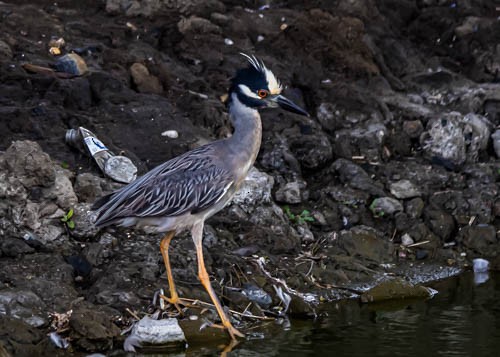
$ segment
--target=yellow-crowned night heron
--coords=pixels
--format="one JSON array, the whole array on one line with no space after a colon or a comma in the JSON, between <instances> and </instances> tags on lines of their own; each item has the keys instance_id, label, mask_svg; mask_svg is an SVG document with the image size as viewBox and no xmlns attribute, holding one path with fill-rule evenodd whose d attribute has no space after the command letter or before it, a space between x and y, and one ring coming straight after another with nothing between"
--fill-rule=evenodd
<instances>
[{"instance_id":1,"label":"yellow-crowned night heron","mask_svg":"<svg viewBox=\"0 0 500 357\"><path fill-rule=\"evenodd\" d=\"M167 232L159 245L166 268L170 292L169 302L179 308L178 304L182 303L178 296L170 267L168 250L170 242L176 232L190 229L196 249L198 261L198 277L210 296L225 327L232 338L244 335L233 327L222 307L211 285L203 260L202 239L204 221L220 210L228 203L243 181L256 158L261 144L262 127L258 109L279 106L289 111L303 115L308 113L280 94L283 88L272 72L257 58L243 54L251 64L246 68L240 69L232 80L228 100L229 115L234 127L233 135L229 138L210 143L176 157L160 165L128 185L98 200L93 207L96 212L95 225L102 226L112 225L145 227L156 232Z\"/></svg>"}]
</instances>

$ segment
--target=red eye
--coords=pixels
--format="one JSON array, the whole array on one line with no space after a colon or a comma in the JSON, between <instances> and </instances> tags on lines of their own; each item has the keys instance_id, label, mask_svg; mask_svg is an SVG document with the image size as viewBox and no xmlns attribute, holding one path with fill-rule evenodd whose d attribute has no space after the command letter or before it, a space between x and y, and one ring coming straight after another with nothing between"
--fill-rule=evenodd
<instances>
[{"instance_id":1,"label":"red eye","mask_svg":"<svg viewBox=\"0 0 500 357\"><path fill-rule=\"evenodd\" d=\"M259 89L257 93L260 98L266 98L268 95L268 91L261 89L260 91Z\"/></svg>"}]
</instances>

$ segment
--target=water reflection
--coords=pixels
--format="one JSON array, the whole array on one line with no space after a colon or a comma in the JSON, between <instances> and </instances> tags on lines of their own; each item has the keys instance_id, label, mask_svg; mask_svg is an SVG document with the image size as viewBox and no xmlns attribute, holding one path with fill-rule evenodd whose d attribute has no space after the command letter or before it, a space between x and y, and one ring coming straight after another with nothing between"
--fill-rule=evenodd
<instances>
[{"instance_id":1,"label":"water reflection","mask_svg":"<svg viewBox=\"0 0 500 357\"><path fill-rule=\"evenodd\" d=\"M362 305L356 302L346 302L335 304L326 312L327 316L314 321L306 320L293 320L288 330L273 323L256 330L249 340L239 345L226 356L345 356L353 357L362 356L496 356L500 348L500 275L491 274L489 280L479 286L474 283L474 274L469 274L432 284L439 292L433 299L426 301L399 301L382 304ZM205 356L220 355L222 346L192 346L185 352L185 356Z\"/></svg>"},{"instance_id":2,"label":"water reflection","mask_svg":"<svg viewBox=\"0 0 500 357\"><path fill-rule=\"evenodd\" d=\"M437 283L433 286L440 292L434 299L427 301L395 302L382 305L360 305L354 302L337 304L336 308L328 312L329 316L315 322L307 321L292 321L291 331L268 331L265 339L246 342L230 356L383 356L497 356L500 346L500 276L494 275L482 285L475 285L473 274L467 274L460 277Z\"/></svg>"}]
</instances>

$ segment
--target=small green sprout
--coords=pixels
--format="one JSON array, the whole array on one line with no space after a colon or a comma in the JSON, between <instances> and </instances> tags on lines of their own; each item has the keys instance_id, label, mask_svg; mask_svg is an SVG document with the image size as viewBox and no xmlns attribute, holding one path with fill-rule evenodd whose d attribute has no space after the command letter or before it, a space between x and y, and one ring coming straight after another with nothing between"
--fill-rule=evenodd
<instances>
[{"instance_id":1,"label":"small green sprout","mask_svg":"<svg viewBox=\"0 0 500 357\"><path fill-rule=\"evenodd\" d=\"M375 198L369 207L370 210L374 216L374 217L379 218L383 217L385 214L385 213L381 208L377 207L377 201Z\"/></svg>"},{"instance_id":2,"label":"small green sprout","mask_svg":"<svg viewBox=\"0 0 500 357\"><path fill-rule=\"evenodd\" d=\"M310 211L306 210L304 210L299 214L297 215L292 212L289 206L284 206L283 209L290 221L299 225L302 225L307 222L314 222L315 219L311 215Z\"/></svg>"},{"instance_id":3,"label":"small green sprout","mask_svg":"<svg viewBox=\"0 0 500 357\"><path fill-rule=\"evenodd\" d=\"M72 217L74 213L74 209L70 209L67 214L64 215L61 219L62 222L66 224L66 225L69 229L73 229L75 228L75 224L73 220L71 220Z\"/></svg>"}]
</instances>

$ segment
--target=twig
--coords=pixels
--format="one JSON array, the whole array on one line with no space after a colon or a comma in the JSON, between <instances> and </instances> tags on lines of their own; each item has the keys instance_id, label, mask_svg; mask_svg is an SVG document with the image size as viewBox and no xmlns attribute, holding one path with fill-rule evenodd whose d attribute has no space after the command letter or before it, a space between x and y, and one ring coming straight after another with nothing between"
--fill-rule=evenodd
<instances>
[{"instance_id":1,"label":"twig","mask_svg":"<svg viewBox=\"0 0 500 357\"><path fill-rule=\"evenodd\" d=\"M431 242L428 240L424 241L411 244L406 246L407 248L409 247L413 247L423 245Z\"/></svg>"},{"instance_id":2,"label":"twig","mask_svg":"<svg viewBox=\"0 0 500 357\"><path fill-rule=\"evenodd\" d=\"M137 320L141 320L141 318L127 307L126 310L129 314Z\"/></svg>"},{"instance_id":3,"label":"twig","mask_svg":"<svg viewBox=\"0 0 500 357\"><path fill-rule=\"evenodd\" d=\"M276 319L275 318L264 316L258 316L250 314L243 313L233 310L229 310L232 314L236 314L236 315L255 319L267 321L273 321ZM214 308L216 307L212 304L196 299L182 298L180 299L189 302L193 304L189 307L198 307L195 305L199 304ZM164 296L160 296L163 300Z\"/></svg>"}]
</instances>

